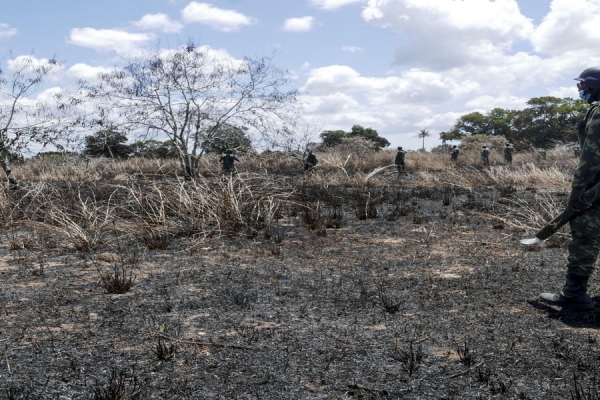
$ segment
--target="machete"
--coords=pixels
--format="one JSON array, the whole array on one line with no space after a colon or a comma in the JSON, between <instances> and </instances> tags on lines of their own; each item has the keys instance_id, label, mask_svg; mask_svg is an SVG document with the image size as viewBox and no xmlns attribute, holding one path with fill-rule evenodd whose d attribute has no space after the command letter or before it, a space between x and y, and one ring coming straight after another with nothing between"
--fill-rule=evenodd
<instances>
[{"instance_id":1,"label":"machete","mask_svg":"<svg viewBox=\"0 0 600 400\"><path fill-rule=\"evenodd\" d=\"M558 215L535 234L535 238L521 240L521 244L530 245L535 244L542 245L545 241L559 230L563 226L576 216L586 211L575 210L571 208L567 208ZM584 193L582 197L583 200L589 203L593 203L600 198L600 181Z\"/></svg>"}]
</instances>

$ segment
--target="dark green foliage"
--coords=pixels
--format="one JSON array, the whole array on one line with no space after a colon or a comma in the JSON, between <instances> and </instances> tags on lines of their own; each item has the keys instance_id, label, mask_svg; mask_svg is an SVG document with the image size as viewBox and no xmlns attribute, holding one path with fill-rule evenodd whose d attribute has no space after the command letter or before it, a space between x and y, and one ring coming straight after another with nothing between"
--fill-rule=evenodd
<instances>
[{"instance_id":1,"label":"dark green foliage","mask_svg":"<svg viewBox=\"0 0 600 400\"><path fill-rule=\"evenodd\" d=\"M97 132L93 135L85 137L85 149L83 153L89 156L96 157L123 158L128 158L132 151L131 147L125 144L128 139L124 133L118 132L112 129L105 129Z\"/></svg>"},{"instance_id":2,"label":"dark green foliage","mask_svg":"<svg viewBox=\"0 0 600 400\"><path fill-rule=\"evenodd\" d=\"M585 116L587 105L582 101L569 98L558 98L550 96L531 98L527 103L527 107L522 110L511 110L496 108L484 115L479 112L475 112L463 115L456 122L450 131L440 133L440 139L444 142L454 140L459 140L467 136L480 135L503 136L517 144L517 148L528 148L532 146L542 148L551 147L552 143L557 141L568 142L576 141L577 135L575 128L577 122Z\"/></svg>"},{"instance_id":3,"label":"dark green foliage","mask_svg":"<svg viewBox=\"0 0 600 400\"><path fill-rule=\"evenodd\" d=\"M216 133L213 136L212 140L206 143L206 152L221 153L225 153L227 149L231 149L238 153L248 153L253 151L252 141L248 134L248 128L244 127L240 128L229 124L223 124L218 128Z\"/></svg>"},{"instance_id":4,"label":"dark green foliage","mask_svg":"<svg viewBox=\"0 0 600 400\"><path fill-rule=\"evenodd\" d=\"M155 140L146 140L142 141L132 142L131 147L134 156L155 159L173 159L178 158L178 151L172 140L169 140L162 142Z\"/></svg>"},{"instance_id":5,"label":"dark green foliage","mask_svg":"<svg viewBox=\"0 0 600 400\"><path fill-rule=\"evenodd\" d=\"M359 125L353 125L350 132L346 132L341 130L331 131L323 131L320 135L324 145L328 147L334 147L343 143L344 139L355 138L362 138L375 144L377 151L390 145L390 142L386 139L378 135L377 131L371 128L365 128Z\"/></svg>"}]
</instances>

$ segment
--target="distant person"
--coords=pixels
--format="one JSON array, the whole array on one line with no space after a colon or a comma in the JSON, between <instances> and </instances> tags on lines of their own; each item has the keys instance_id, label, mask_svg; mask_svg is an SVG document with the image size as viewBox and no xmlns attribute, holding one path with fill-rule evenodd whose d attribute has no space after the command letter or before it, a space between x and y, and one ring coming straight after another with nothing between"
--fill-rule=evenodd
<instances>
[{"instance_id":1,"label":"distant person","mask_svg":"<svg viewBox=\"0 0 600 400\"><path fill-rule=\"evenodd\" d=\"M12 188L16 188L18 182L14 177L10 168L10 161L9 163L10 154L0 143L0 165L4 171Z\"/></svg>"},{"instance_id":2,"label":"distant person","mask_svg":"<svg viewBox=\"0 0 600 400\"><path fill-rule=\"evenodd\" d=\"M305 171L308 171L313 169L317 165L318 161L316 156L310 148L306 150L308 155L307 157L304 166Z\"/></svg>"},{"instance_id":3,"label":"distant person","mask_svg":"<svg viewBox=\"0 0 600 400\"><path fill-rule=\"evenodd\" d=\"M486 147L488 146L483 145L482 147L481 156L483 164L484 167L488 167L490 166L489 159L490 150Z\"/></svg>"},{"instance_id":4,"label":"distant person","mask_svg":"<svg viewBox=\"0 0 600 400\"><path fill-rule=\"evenodd\" d=\"M451 161L455 163L456 165L458 157L460 151L458 147L455 145L454 144L452 149L453 149L451 153Z\"/></svg>"},{"instance_id":5,"label":"distant person","mask_svg":"<svg viewBox=\"0 0 600 400\"><path fill-rule=\"evenodd\" d=\"M581 154L581 150L580 145L579 147L578 145L573 148L574 155L576 158L580 158Z\"/></svg>"},{"instance_id":6,"label":"distant person","mask_svg":"<svg viewBox=\"0 0 600 400\"><path fill-rule=\"evenodd\" d=\"M574 173L571 192L568 201L567 207L580 213L569 221L571 238L568 244L568 253L565 283L561 291L557 293L540 293L539 298L542 302L556 306L582 310L589 310L594 308L594 303L588 292L588 282L594 270L600 247L600 201L590 203L583 199L583 194L589 189L600 181L600 175L598 171L600 155L600 66L585 69L576 80L580 98L590 105L584 120L578 124L578 137L581 154L579 163Z\"/></svg>"},{"instance_id":7,"label":"distant person","mask_svg":"<svg viewBox=\"0 0 600 400\"><path fill-rule=\"evenodd\" d=\"M220 159L221 164L222 162L222 172L226 173L235 174L236 172L234 162L239 162L239 160L232 154L232 150L227 148L225 156L224 154Z\"/></svg>"},{"instance_id":8,"label":"distant person","mask_svg":"<svg viewBox=\"0 0 600 400\"><path fill-rule=\"evenodd\" d=\"M511 144L507 142L504 149L504 156L505 160L508 164L512 164L513 158L513 151L514 149Z\"/></svg>"},{"instance_id":9,"label":"distant person","mask_svg":"<svg viewBox=\"0 0 600 400\"><path fill-rule=\"evenodd\" d=\"M397 168L398 173L403 173L405 170L405 159L406 151L404 151L402 147L397 147L398 151L395 158L395 164Z\"/></svg>"}]
</instances>

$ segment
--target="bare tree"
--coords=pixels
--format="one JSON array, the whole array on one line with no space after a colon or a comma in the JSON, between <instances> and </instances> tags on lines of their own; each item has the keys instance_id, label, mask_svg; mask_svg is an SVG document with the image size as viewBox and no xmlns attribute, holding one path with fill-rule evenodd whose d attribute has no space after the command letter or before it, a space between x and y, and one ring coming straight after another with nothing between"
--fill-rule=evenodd
<instances>
[{"instance_id":1,"label":"bare tree","mask_svg":"<svg viewBox=\"0 0 600 400\"><path fill-rule=\"evenodd\" d=\"M416 137L424 139L423 140L423 142L422 149L425 150L424 143L425 138L430 136L431 134L429 130L427 129L421 129Z\"/></svg>"},{"instance_id":2,"label":"bare tree","mask_svg":"<svg viewBox=\"0 0 600 400\"><path fill-rule=\"evenodd\" d=\"M110 124L126 125L129 130L143 137L163 135L169 138L176 146L182 166L189 177L196 177L198 160L210 146L227 129L220 129L226 125L251 128L255 133L267 134L279 131L281 122L285 120L287 107L296 101L297 90L284 90L289 83L288 74L272 65L272 58L252 59L246 58L242 61L230 60L207 48L188 44L176 50L161 51L127 62L126 66L107 73L99 74L99 83L91 85L83 82L82 87L90 99L97 100L97 114L102 124L107 119L111 119Z\"/></svg>"},{"instance_id":3,"label":"bare tree","mask_svg":"<svg viewBox=\"0 0 600 400\"><path fill-rule=\"evenodd\" d=\"M35 142L43 146L52 143L56 143L58 139L65 139L69 128L61 125L62 119L67 115L66 110L73 105L58 91L46 93L40 98L33 98L43 87L45 82L53 72L60 69L60 63L54 60L37 59L31 55L29 56L11 57L8 61L7 71L0 70L0 163L11 183L17 183L11 172L9 161L10 155L25 150Z\"/></svg>"}]
</instances>

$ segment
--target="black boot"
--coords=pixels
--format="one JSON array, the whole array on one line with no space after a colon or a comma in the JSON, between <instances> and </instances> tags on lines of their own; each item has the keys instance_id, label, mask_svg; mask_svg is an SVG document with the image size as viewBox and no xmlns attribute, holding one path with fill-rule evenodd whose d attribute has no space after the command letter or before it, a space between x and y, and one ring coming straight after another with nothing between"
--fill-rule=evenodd
<instances>
[{"instance_id":1,"label":"black boot","mask_svg":"<svg viewBox=\"0 0 600 400\"><path fill-rule=\"evenodd\" d=\"M548 304L565 308L584 310L589 310L594 308L593 301L587 293L587 288L589 277L585 277L571 274L567 274L566 279L566 283L561 292L557 293L543 293L538 296L540 300Z\"/></svg>"}]
</instances>

